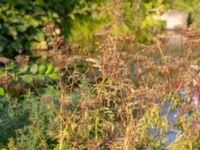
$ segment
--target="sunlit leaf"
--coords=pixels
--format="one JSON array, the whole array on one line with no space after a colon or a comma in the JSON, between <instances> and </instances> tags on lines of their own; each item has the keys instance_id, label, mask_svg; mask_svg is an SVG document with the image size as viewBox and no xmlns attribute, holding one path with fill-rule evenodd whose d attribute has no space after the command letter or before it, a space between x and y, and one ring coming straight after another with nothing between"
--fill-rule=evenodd
<instances>
[{"instance_id":1,"label":"sunlit leaf","mask_svg":"<svg viewBox=\"0 0 200 150\"><path fill-rule=\"evenodd\" d=\"M0 96L4 96L5 94L5 92L3 88L1 86L0 89Z\"/></svg>"},{"instance_id":2,"label":"sunlit leaf","mask_svg":"<svg viewBox=\"0 0 200 150\"><path fill-rule=\"evenodd\" d=\"M39 74L35 75L34 78L35 80L44 81L45 79L45 77L43 75Z\"/></svg>"},{"instance_id":3,"label":"sunlit leaf","mask_svg":"<svg viewBox=\"0 0 200 150\"><path fill-rule=\"evenodd\" d=\"M38 71L38 65L37 64L33 64L32 66L31 64L30 71L31 74L36 74Z\"/></svg>"},{"instance_id":4,"label":"sunlit leaf","mask_svg":"<svg viewBox=\"0 0 200 150\"><path fill-rule=\"evenodd\" d=\"M22 74L27 73L29 69L29 66L26 64L22 66L19 68L19 73Z\"/></svg>"},{"instance_id":5,"label":"sunlit leaf","mask_svg":"<svg viewBox=\"0 0 200 150\"><path fill-rule=\"evenodd\" d=\"M21 76L22 80L27 83L31 83L33 81L33 77L30 75L25 75Z\"/></svg>"},{"instance_id":6,"label":"sunlit leaf","mask_svg":"<svg viewBox=\"0 0 200 150\"><path fill-rule=\"evenodd\" d=\"M50 74L53 70L54 69L52 64L47 64L47 69L45 73L48 74Z\"/></svg>"},{"instance_id":7,"label":"sunlit leaf","mask_svg":"<svg viewBox=\"0 0 200 150\"><path fill-rule=\"evenodd\" d=\"M58 79L58 74L57 73L53 73L47 76L51 77L50 78L55 80Z\"/></svg>"},{"instance_id":8,"label":"sunlit leaf","mask_svg":"<svg viewBox=\"0 0 200 150\"><path fill-rule=\"evenodd\" d=\"M38 69L39 74L45 74L45 73L47 70L47 66L45 65L40 65Z\"/></svg>"}]
</instances>

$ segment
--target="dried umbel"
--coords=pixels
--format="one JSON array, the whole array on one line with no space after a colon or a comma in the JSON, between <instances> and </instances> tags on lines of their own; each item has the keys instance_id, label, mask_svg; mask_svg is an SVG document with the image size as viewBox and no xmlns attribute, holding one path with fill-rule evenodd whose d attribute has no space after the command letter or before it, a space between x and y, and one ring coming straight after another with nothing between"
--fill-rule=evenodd
<instances>
[{"instance_id":1,"label":"dried umbel","mask_svg":"<svg viewBox=\"0 0 200 150\"><path fill-rule=\"evenodd\" d=\"M61 28L57 23L53 22L49 23L45 25L44 26L42 29L43 32L46 36L47 47L46 50L52 50L57 51L63 49L63 48L65 45L64 37L65 36L61 35Z\"/></svg>"},{"instance_id":2,"label":"dried umbel","mask_svg":"<svg viewBox=\"0 0 200 150\"><path fill-rule=\"evenodd\" d=\"M5 76L0 76L0 86L5 87L3 88L7 89L11 82L11 77L8 75L3 75Z\"/></svg>"},{"instance_id":3,"label":"dried umbel","mask_svg":"<svg viewBox=\"0 0 200 150\"><path fill-rule=\"evenodd\" d=\"M4 63L5 64L10 62L11 60L5 57L0 57L0 63Z\"/></svg>"},{"instance_id":4,"label":"dried umbel","mask_svg":"<svg viewBox=\"0 0 200 150\"><path fill-rule=\"evenodd\" d=\"M47 36L59 36L61 33L61 29L58 24L54 23L56 22L52 22L47 24L42 28L42 30L46 35Z\"/></svg>"},{"instance_id":5,"label":"dried umbel","mask_svg":"<svg viewBox=\"0 0 200 150\"><path fill-rule=\"evenodd\" d=\"M197 46L200 41L200 30L195 28L189 27L191 28L181 28L177 30L177 33L181 34L181 35L186 37L187 39L186 45L189 50L190 47L190 49L196 46Z\"/></svg>"},{"instance_id":6,"label":"dried umbel","mask_svg":"<svg viewBox=\"0 0 200 150\"><path fill-rule=\"evenodd\" d=\"M145 86L149 86L150 82L155 81L156 81L154 76L156 68L155 65L155 63L152 58L145 56L141 55L137 55L132 57L130 64L129 62L129 67L130 77L136 87L138 87L142 85Z\"/></svg>"},{"instance_id":7,"label":"dried umbel","mask_svg":"<svg viewBox=\"0 0 200 150\"><path fill-rule=\"evenodd\" d=\"M100 46L101 58L102 73L106 76L110 77L114 77L116 80L120 75L120 54L117 48L117 41L110 35L108 35Z\"/></svg>"},{"instance_id":8,"label":"dried umbel","mask_svg":"<svg viewBox=\"0 0 200 150\"><path fill-rule=\"evenodd\" d=\"M50 51L50 49L54 50L58 50L62 48L64 44L64 36L57 36L55 37L51 40L50 41L48 44L48 48Z\"/></svg>"},{"instance_id":9,"label":"dried umbel","mask_svg":"<svg viewBox=\"0 0 200 150\"><path fill-rule=\"evenodd\" d=\"M17 55L15 58L16 62L21 65L26 64L29 62L30 56L24 55Z\"/></svg>"}]
</instances>

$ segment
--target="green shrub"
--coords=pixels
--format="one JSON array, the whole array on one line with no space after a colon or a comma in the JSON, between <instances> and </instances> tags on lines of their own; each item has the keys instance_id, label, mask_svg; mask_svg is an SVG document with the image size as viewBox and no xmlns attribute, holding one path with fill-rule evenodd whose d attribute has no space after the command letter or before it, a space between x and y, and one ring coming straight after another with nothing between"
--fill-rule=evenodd
<instances>
[{"instance_id":1,"label":"green shrub","mask_svg":"<svg viewBox=\"0 0 200 150\"><path fill-rule=\"evenodd\" d=\"M62 35L63 33L67 39L71 33L71 29L73 26L77 27L73 30L78 30L77 26L80 26L81 24L88 24L84 27L85 26L81 27L83 32L81 32L84 36L88 36L91 30L92 25L90 25L88 23L92 21L94 16L91 15L92 11L96 11L96 9L101 2L96 1L86 2L85 0L69 1L62 0L58 2L57 0L49 1L42 0L30 1L22 1L18 0L14 1L6 0L0 1L0 30L0 54L2 55L11 57L16 55L18 53L27 53L27 50L33 48L43 48L40 43L46 41L45 36L40 29L46 24L51 22L55 22L61 25L63 30Z\"/></svg>"}]
</instances>

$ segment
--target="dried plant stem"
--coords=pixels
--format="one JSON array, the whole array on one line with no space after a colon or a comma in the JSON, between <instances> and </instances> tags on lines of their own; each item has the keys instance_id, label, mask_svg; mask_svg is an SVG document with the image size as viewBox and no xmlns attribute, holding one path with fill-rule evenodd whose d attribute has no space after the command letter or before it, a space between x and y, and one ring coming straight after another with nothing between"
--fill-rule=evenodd
<instances>
[{"instance_id":1,"label":"dried plant stem","mask_svg":"<svg viewBox=\"0 0 200 150\"><path fill-rule=\"evenodd\" d=\"M161 47L160 46L159 42L156 38L156 43L159 51L162 57L164 58L165 56L163 52Z\"/></svg>"},{"instance_id":2,"label":"dried plant stem","mask_svg":"<svg viewBox=\"0 0 200 150\"><path fill-rule=\"evenodd\" d=\"M64 99L64 90L62 84L61 74L59 74L60 78L59 79L59 84L61 89L60 90L60 104L59 113L62 114L63 108L63 104L62 106ZM60 126L59 133L60 131L59 135L60 139L59 144L59 150L62 150L64 138L65 133L64 135L63 130L63 121L61 118L60 122Z\"/></svg>"}]
</instances>

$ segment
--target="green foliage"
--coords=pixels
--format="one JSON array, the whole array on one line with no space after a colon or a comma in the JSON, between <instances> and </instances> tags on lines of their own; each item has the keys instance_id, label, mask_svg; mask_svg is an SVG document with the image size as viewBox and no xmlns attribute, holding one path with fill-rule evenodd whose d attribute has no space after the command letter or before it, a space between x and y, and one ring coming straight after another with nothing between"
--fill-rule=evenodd
<instances>
[{"instance_id":1,"label":"green foliage","mask_svg":"<svg viewBox=\"0 0 200 150\"><path fill-rule=\"evenodd\" d=\"M81 24L88 24L85 28L80 29L82 35L88 37L92 30L91 31L92 24L89 24L88 23L94 20L91 15L92 11L96 11L96 9L101 2L96 1L86 2L85 0L77 1L67 1L63 0L58 2L59 1L54 1L46 2L45 0L27 1L19 1L21 0L14 1L4 0L0 2L0 18L1 22L0 27L0 55L11 56L17 53L27 52L25 50L33 48L43 48L37 45L40 45L40 43L45 41L45 37L44 33L40 29L46 24L52 22L57 22L62 26L63 30L63 34L67 37L71 34L71 29L73 26L77 28L73 29L78 31Z\"/></svg>"},{"instance_id":2,"label":"green foliage","mask_svg":"<svg viewBox=\"0 0 200 150\"><path fill-rule=\"evenodd\" d=\"M0 96L6 97L5 96L7 95L12 96L18 98L23 92L23 94L27 93L27 90L33 88L34 86L41 85L47 85L50 83L57 82L59 78L59 74L61 73L59 68L54 66L51 64L46 64L48 65L42 64L33 64L31 65L27 64L20 66L14 63L10 63L12 64L6 65L6 67L2 69L3 74L0 75L0 78L4 80L5 80L3 84L0 85L3 87L0 87Z\"/></svg>"},{"instance_id":3,"label":"green foliage","mask_svg":"<svg viewBox=\"0 0 200 150\"><path fill-rule=\"evenodd\" d=\"M36 98L34 94L31 93L30 96L26 97L25 101L23 103L23 109L28 111L30 115L29 116L30 125L25 127L20 130L17 131L17 148L20 149L24 149L31 150L32 148L37 149L39 149L42 143L40 142L44 141L45 143L49 141L49 142L53 142L49 144L48 148L52 148L53 145L56 138L52 136L54 130L53 130L56 117L55 116L55 112L53 112L50 108L49 110L49 106L53 106L55 102L55 106L58 99L58 95L56 94L57 95L53 94L56 93L55 88L49 86L45 91L43 94L44 97L49 95L51 96L51 100L49 104L44 101L46 100L41 97Z\"/></svg>"},{"instance_id":4,"label":"green foliage","mask_svg":"<svg viewBox=\"0 0 200 150\"><path fill-rule=\"evenodd\" d=\"M0 96L4 96L5 94L5 93L4 89L0 87Z\"/></svg>"},{"instance_id":5,"label":"green foliage","mask_svg":"<svg viewBox=\"0 0 200 150\"><path fill-rule=\"evenodd\" d=\"M30 43L36 42L40 42L44 40L44 36L42 32L38 29L36 28L40 27L46 23L53 20L58 19L54 12L53 11L45 12L41 5L36 5L39 1L33 2L35 1L29 1L25 2L19 1L1 1L0 4L1 8L0 10L1 30L0 35L4 42L1 45L1 55L5 55L7 56L12 55L16 53L20 53L26 48L24 47L31 48Z\"/></svg>"},{"instance_id":6,"label":"green foliage","mask_svg":"<svg viewBox=\"0 0 200 150\"><path fill-rule=\"evenodd\" d=\"M47 65L43 64L39 65L38 64L34 64L30 65L26 64L18 67L20 68L14 72L11 72L17 75L19 76L17 77L22 77L23 80L23 77L28 78L35 78L33 77L39 78L43 76L44 78L47 77L54 76L54 74L58 74L59 72L59 68L54 66L51 64L45 64ZM57 78L54 79L58 79L58 75Z\"/></svg>"},{"instance_id":7,"label":"green foliage","mask_svg":"<svg viewBox=\"0 0 200 150\"><path fill-rule=\"evenodd\" d=\"M15 131L18 129L22 128L26 125L27 125L29 121L28 120L28 112L25 110L23 108L21 104L19 104L16 106L14 101L11 102L7 99L9 98L3 97L1 95L0 102L0 133L1 131L0 140L0 144L6 145L7 141L8 143L8 138L13 137L15 137Z\"/></svg>"}]
</instances>

